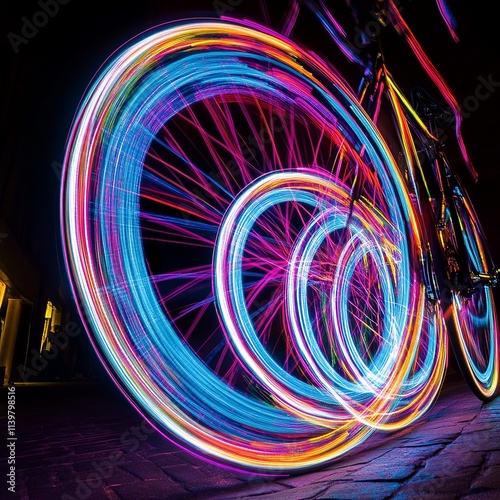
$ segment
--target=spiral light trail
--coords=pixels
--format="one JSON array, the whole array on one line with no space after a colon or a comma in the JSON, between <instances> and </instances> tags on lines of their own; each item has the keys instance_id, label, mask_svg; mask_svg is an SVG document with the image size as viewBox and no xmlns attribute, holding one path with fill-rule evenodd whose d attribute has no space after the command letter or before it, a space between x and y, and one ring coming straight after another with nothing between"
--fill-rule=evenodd
<instances>
[{"instance_id":1,"label":"spiral light trail","mask_svg":"<svg viewBox=\"0 0 500 500\"><path fill-rule=\"evenodd\" d=\"M253 23L233 20L213 21L200 19L164 26L131 42L107 63L88 91L76 116L67 146L62 198L66 259L72 285L92 341L114 380L144 416L161 432L187 449L224 465L273 473L300 470L326 463L358 445L376 429L397 429L414 421L430 407L440 389L447 359L441 315L427 302L418 264L422 257L419 221L397 166L383 140L344 81L328 65L280 35Z\"/></svg>"}]
</instances>

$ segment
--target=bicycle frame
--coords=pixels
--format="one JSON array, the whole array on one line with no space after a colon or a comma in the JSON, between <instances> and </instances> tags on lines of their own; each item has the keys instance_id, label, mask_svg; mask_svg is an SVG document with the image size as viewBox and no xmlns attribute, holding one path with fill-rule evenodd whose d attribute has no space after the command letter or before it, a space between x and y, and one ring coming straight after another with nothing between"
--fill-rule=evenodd
<instances>
[{"instance_id":1,"label":"bicycle frame","mask_svg":"<svg viewBox=\"0 0 500 500\"><path fill-rule=\"evenodd\" d=\"M350 43L337 22L323 4L318 5L308 0L305 4L316 14L337 46L351 62L361 65L364 74L358 88L358 99L376 125L378 120L383 98L387 98L391 105L396 125L396 130L410 178L410 186L418 197L420 206L424 199L423 190L428 199L436 196L429 192L429 182L433 182L437 187L439 200L432 200L436 228L438 235L442 231L446 209L451 211L451 218L456 229L460 227L453 201L458 192L463 190L457 177L444 155L441 142L435 134L434 118L430 109L426 117L427 125L397 85L385 64L380 36L368 43L364 51L372 62L371 66L365 63L363 59ZM442 78L418 44L399 12L397 3L390 1L386 12L383 8L372 16L385 26L386 20L391 19L398 31L409 38L412 48L423 68L435 83L445 99L453 106L454 98ZM459 239L457 249L458 265L465 278L462 288L466 283L468 292L476 285L496 286L499 271L492 266L486 274L471 268L464 257L467 253L463 240ZM477 180L477 174L465 151L459 130L461 118L457 117L457 139L466 164L473 179ZM432 167L425 172L418 155L416 140L423 144ZM422 185L422 190L417 187L418 183Z\"/></svg>"},{"instance_id":2,"label":"bicycle frame","mask_svg":"<svg viewBox=\"0 0 500 500\"><path fill-rule=\"evenodd\" d=\"M429 300L433 303L438 301L452 338L456 356L466 358L462 363L462 372L470 371L470 353L463 346L464 338L475 325L460 325L458 318L461 301L473 300L476 294L488 296L490 292L482 290L496 286L499 274L488 251L486 240L466 191L459 178L446 158L437 132L435 110L438 105L423 103L423 111L419 114L397 85L385 64L381 37L377 36L366 43L364 59L352 46L336 21L323 5L319 7L309 0L308 5L324 25L339 49L352 61L361 66L363 74L357 93L359 101L376 126L380 129L379 119L385 98L389 104L388 114L393 123L392 134L399 140L398 149L392 153L403 158L402 172L406 175L408 187L422 221L421 229L427 247L421 249L422 279L426 287ZM444 99L455 112L457 142L471 177L477 181L477 173L468 156L460 131L460 117L455 99L439 73L422 49L406 24L394 2L389 0L386 10L371 13L381 23L388 21L405 37L422 68L435 84ZM464 373L476 395L487 400L494 394L495 390L478 388L474 380L476 374ZM492 332L496 336L496 314L491 310L488 318ZM493 357L497 357L497 340L490 339ZM480 356L491 347L480 346ZM488 343L478 333L479 342ZM470 253L478 254L474 263ZM470 237L474 241L471 249ZM466 213L460 213L460 206Z\"/></svg>"},{"instance_id":3,"label":"bicycle frame","mask_svg":"<svg viewBox=\"0 0 500 500\"><path fill-rule=\"evenodd\" d=\"M489 269L472 266L484 253L473 225L464 227L474 247L460 246L461 222L473 219L471 208L459 193L433 133L400 90L385 65L381 48L371 44L374 65L368 66L357 56L365 74L358 94L331 65L289 37L297 13L294 9L282 35L251 21L201 19L172 25L137 39L98 75L79 111L68 140L62 189L66 261L96 346L118 385L152 421L192 449L222 462L250 469L295 471L325 464L363 441L374 429L395 430L411 424L433 404L442 386L449 355L441 296L453 260L442 258L449 242L465 259L461 269L489 275ZM476 357L479 376L497 383L498 338L486 337L487 368ZM349 54L331 15L315 10L345 53ZM478 285L490 321L494 319L491 297ZM382 121L388 116L394 121L386 135ZM439 88L445 88L436 71L428 65ZM460 329L464 320L450 307ZM474 350L456 344L468 357ZM491 398L489 386L478 397ZM452 290L454 304L464 298ZM417 49L421 62L429 62Z\"/></svg>"}]
</instances>

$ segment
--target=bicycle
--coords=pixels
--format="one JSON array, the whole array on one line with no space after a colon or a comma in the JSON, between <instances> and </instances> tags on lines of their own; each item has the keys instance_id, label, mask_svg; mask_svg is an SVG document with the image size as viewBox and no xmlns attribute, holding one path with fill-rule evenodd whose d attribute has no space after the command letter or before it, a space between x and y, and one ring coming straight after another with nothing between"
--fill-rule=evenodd
<instances>
[{"instance_id":1,"label":"bicycle","mask_svg":"<svg viewBox=\"0 0 500 500\"><path fill-rule=\"evenodd\" d=\"M498 378L497 372L498 354L498 326L492 288L497 284L498 274L488 249L486 239L470 199L463 185L446 160L439 141L434 141L431 150L426 152L435 164L436 179L439 184L433 188L438 194L432 221L436 229L436 236L440 250L439 286L443 312L450 335L451 345L461 373L476 396L481 400L489 401L497 394Z\"/></svg>"},{"instance_id":2,"label":"bicycle","mask_svg":"<svg viewBox=\"0 0 500 500\"><path fill-rule=\"evenodd\" d=\"M440 294L445 280L452 284L450 311L456 312L461 301L485 299L489 323L495 320L490 288L497 279L491 263L484 267L486 249L469 202L430 130L421 119L404 114L412 109L377 56L379 67L357 93L330 65L283 35L251 22L234 19L198 19L169 24L139 36L109 60L84 95L68 139L61 197L66 263L73 290L94 346L118 387L158 430L188 450L221 464L273 474L295 472L324 465L362 443L374 430L394 430L411 424L430 408L439 393L447 367L447 338ZM399 138L405 147L404 170L399 166L376 123L382 81L386 82ZM497 370L497 330L481 346L489 353L486 370L477 356L476 393L485 400L493 396ZM437 175L438 210L423 195L428 186L416 144L420 142ZM345 51L329 12L316 8L316 13ZM293 8L285 25L290 31L298 12ZM475 353L468 344L463 348L466 362ZM465 324L456 338L467 341ZM364 96L374 105L364 108Z\"/></svg>"},{"instance_id":3,"label":"bicycle","mask_svg":"<svg viewBox=\"0 0 500 500\"><path fill-rule=\"evenodd\" d=\"M436 123L445 110L423 90L415 89L414 108L405 99L385 67L381 47L376 47L376 53L371 57L377 62L372 72L381 74L379 79L365 81L363 92L367 91L369 86L377 87L383 82L389 90L388 98L396 115L403 117L399 134L402 149L406 155L406 164L410 166L409 173L416 193L423 192L430 203L430 210L424 208L421 212L427 226L436 230L427 235L429 246L432 250L433 266L424 273L430 301L439 297L452 347L462 375L478 398L488 401L496 394L498 383L498 327L492 289L497 283L498 273L488 249L485 235L464 186L446 159ZM435 73L433 79L444 95L452 95L413 37L411 44L418 59ZM409 37L413 36L394 3L390 3L390 9L400 30ZM477 180L477 174L469 159L457 127L457 137L466 164L473 179ZM382 95L369 97L379 106ZM402 131L406 126L403 120L408 121L409 127Z\"/></svg>"}]
</instances>

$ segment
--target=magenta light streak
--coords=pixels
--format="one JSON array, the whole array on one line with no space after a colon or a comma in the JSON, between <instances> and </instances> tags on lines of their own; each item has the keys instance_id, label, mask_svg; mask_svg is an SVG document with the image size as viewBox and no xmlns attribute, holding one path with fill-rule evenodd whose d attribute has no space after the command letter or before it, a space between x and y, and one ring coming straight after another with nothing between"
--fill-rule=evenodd
<instances>
[{"instance_id":1,"label":"magenta light streak","mask_svg":"<svg viewBox=\"0 0 500 500\"><path fill-rule=\"evenodd\" d=\"M374 429L394 430L409 424L426 411L438 394L446 363L444 331L436 309L426 307L426 295L419 279L422 246L418 218L393 156L345 81L325 62L269 29L250 22L197 20L165 25L124 45L100 71L82 101L68 141L64 173L63 212L66 260L73 288L94 344L114 380L153 425L183 447L226 466L274 474L306 469L331 462L366 439ZM351 197L356 179L361 180L358 197Z\"/></svg>"}]
</instances>

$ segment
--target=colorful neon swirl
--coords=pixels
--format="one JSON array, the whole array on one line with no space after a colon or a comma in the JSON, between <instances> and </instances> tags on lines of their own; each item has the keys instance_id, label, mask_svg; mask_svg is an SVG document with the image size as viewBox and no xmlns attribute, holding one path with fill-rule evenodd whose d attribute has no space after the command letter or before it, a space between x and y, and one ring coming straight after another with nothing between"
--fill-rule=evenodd
<instances>
[{"instance_id":1,"label":"colorful neon swirl","mask_svg":"<svg viewBox=\"0 0 500 500\"><path fill-rule=\"evenodd\" d=\"M169 25L136 39L109 62L97 77L80 106L67 146L62 198L66 257L74 291L96 348L119 387L157 429L191 451L222 464L265 472L289 472L324 464L358 445L376 429L397 429L412 422L430 407L439 391L447 363L442 316L427 302L418 264L422 258L419 220L393 156L345 82L325 63L283 37L253 23L233 20L213 21L200 19Z\"/></svg>"},{"instance_id":2,"label":"colorful neon swirl","mask_svg":"<svg viewBox=\"0 0 500 500\"><path fill-rule=\"evenodd\" d=\"M450 306L445 316L456 334L451 337L454 350L460 367L471 388L480 399L490 399L496 394L499 378L498 372L499 340L498 324L493 291L491 286L480 287L470 296L464 296L455 290L452 283L447 283L450 287L448 301ZM476 273L488 273L491 267L491 261L478 218L466 193L457 187L455 191L458 215L460 219L460 227L462 234L455 234L449 214L447 214L447 228L442 236L444 245L449 240L455 243L458 238L463 238L470 266Z\"/></svg>"}]
</instances>

